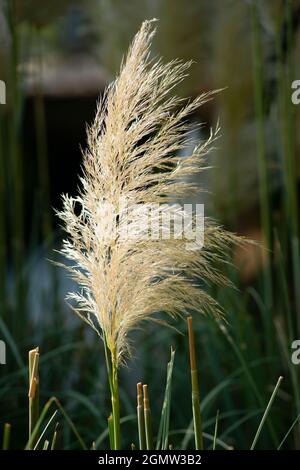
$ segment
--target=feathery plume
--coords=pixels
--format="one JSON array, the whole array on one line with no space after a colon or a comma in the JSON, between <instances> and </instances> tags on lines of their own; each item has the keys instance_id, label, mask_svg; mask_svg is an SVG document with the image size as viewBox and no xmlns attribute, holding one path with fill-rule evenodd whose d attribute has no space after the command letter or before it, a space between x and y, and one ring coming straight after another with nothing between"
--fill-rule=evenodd
<instances>
[{"instance_id":1,"label":"feathery plume","mask_svg":"<svg viewBox=\"0 0 300 470\"><path fill-rule=\"evenodd\" d=\"M190 126L187 119L193 111L211 98L212 93L206 93L187 103L170 93L185 77L190 64L175 60L166 64L150 58L150 45L155 31L152 21L145 21L137 34L121 67L119 75L106 91L98 105L94 122L88 129L88 144L84 156L80 191L77 197L63 196L63 210L58 213L64 224L67 235L61 251L73 264L65 266L80 286L79 292L69 294L68 299L75 303L74 309L103 339L110 353L112 364L117 367L129 351L128 333L144 320L153 319L155 313L164 312L174 317L195 311L219 316L222 310L203 288L203 283L227 283L226 279L216 267L214 260L223 261L228 245L236 241L235 236L224 231L209 219L205 218L205 240L193 240L183 232L178 236L148 236L150 232L148 220L145 214L151 212L150 227L161 225L161 219L174 216L177 221L185 218L187 211L171 204L198 188L188 180L189 175L203 170L205 165L204 159L216 137L218 130L212 131L208 140L196 145L191 155L183 158L177 154L190 143ZM199 219L194 215L189 227Z\"/></svg>"}]
</instances>

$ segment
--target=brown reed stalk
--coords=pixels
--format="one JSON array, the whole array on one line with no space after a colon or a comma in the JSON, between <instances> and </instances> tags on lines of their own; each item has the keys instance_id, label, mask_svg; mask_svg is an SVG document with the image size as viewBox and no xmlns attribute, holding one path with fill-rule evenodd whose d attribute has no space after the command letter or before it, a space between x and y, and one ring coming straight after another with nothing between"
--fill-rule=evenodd
<instances>
[{"instance_id":1,"label":"brown reed stalk","mask_svg":"<svg viewBox=\"0 0 300 470\"><path fill-rule=\"evenodd\" d=\"M142 450L146 449L146 445L145 426L144 412L143 397L143 386L141 382L137 384L137 417L138 423L139 445L139 449Z\"/></svg>"},{"instance_id":2,"label":"brown reed stalk","mask_svg":"<svg viewBox=\"0 0 300 470\"><path fill-rule=\"evenodd\" d=\"M29 436L30 448L34 448L35 443L35 439L30 439L39 419L39 376L38 372L39 354L39 347L29 351L29 389L28 393L29 401Z\"/></svg>"}]
</instances>

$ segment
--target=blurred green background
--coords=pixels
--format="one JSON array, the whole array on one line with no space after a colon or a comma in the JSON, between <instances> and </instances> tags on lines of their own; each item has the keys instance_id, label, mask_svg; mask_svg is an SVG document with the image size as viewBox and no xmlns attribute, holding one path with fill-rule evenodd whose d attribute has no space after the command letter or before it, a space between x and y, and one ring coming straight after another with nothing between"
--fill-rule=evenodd
<instances>
[{"instance_id":1,"label":"blurred green background","mask_svg":"<svg viewBox=\"0 0 300 470\"><path fill-rule=\"evenodd\" d=\"M230 230L260 241L263 248L237 249L234 254L235 268L228 266L228 273L238 290L209 287L228 315L225 330L200 316L194 320L198 358L206 448L211 445L217 409L220 413L218 446L246 449L250 447L259 422L279 375L284 379L257 445L261 449L276 449L284 438L281 448L300 449L300 391L299 366L291 363L292 341L300 338L300 278L298 189L300 139L299 135L300 107L291 103L292 81L300 78L300 0L294 0L76 0L56 0L41 2L33 0L0 0L0 79L6 82L6 105L0 105L0 338L7 343L7 365L0 365L0 430L6 421L12 424L12 448L23 448L27 440L28 350L39 345L41 353L40 376L42 405L52 394L58 398L88 446L95 440L98 448L107 448L106 422L110 407L102 347L97 337L72 315L63 298L71 285L65 273L47 261L57 257L53 250L60 246L62 235L53 208L59 209L61 192L76 193L81 162L80 146L85 147L85 127L93 118L97 98L118 71L121 59L143 19L158 18L158 31L154 43L154 55L162 55L164 60L181 59L194 61L190 75L176 92L185 97L193 97L204 91L226 88L194 116L195 134L202 138L219 119L222 135L208 162L214 167L196 180L209 191L203 198L207 214L213 215ZM155 431L162 404L166 369L171 344L176 350L172 396L170 441L180 449L192 446L190 391L186 332L184 322L173 325L181 332L150 326L134 334L135 355L121 374L121 397L125 447L138 440L135 419L135 383L140 380L149 384ZM78 448L78 443L66 418L60 414L58 448ZM200 132L196 128L198 121L205 124Z\"/></svg>"}]
</instances>

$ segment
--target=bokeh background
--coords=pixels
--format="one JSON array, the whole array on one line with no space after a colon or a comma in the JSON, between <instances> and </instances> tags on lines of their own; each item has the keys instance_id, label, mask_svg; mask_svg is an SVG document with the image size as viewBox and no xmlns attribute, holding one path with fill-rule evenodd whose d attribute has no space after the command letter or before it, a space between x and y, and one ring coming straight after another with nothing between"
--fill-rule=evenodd
<instances>
[{"instance_id":1,"label":"bokeh background","mask_svg":"<svg viewBox=\"0 0 300 470\"><path fill-rule=\"evenodd\" d=\"M262 449L277 448L286 435L282 448L300 449L300 391L299 366L291 363L292 341L300 337L300 282L298 204L300 136L299 132L300 108L291 102L292 81L300 78L300 0L55 0L40 2L33 0L0 0L0 79L6 82L6 105L0 105L0 337L7 343L7 365L0 365L0 428L6 422L12 423L12 447L23 448L27 439L27 352L38 345L41 352L41 403L56 395L88 445L95 441L98 448L107 448L106 421L110 408L103 351L98 339L71 312L63 299L71 284L65 272L50 263L58 258L54 250L60 246L62 235L54 209L61 208L61 193L75 194L81 165L81 148L85 146L86 124L93 119L97 98L118 71L122 57L142 21L154 17L158 19L153 55L162 55L165 61L177 58L194 61L190 74L176 92L185 97L194 97L203 91L223 89L193 117L196 137L205 138L210 128L220 122L221 136L207 163L213 167L196 180L207 191L203 200L207 213L217 218L226 228L259 241L261 246L235 250L227 273L237 286L236 291L208 286L228 315L225 329L199 315L195 323L206 447L211 445L217 409L220 414L218 447L249 448L262 414L279 375L284 375L284 380L257 446ZM157 428L163 397L166 368L171 346L176 349L170 426L172 441L180 448L188 448L192 443L187 340L184 322L176 322L176 331L150 325L134 334L135 354L121 374L121 398L125 446L137 440L135 420L135 383L140 380L149 384L154 424ZM60 414L58 447L67 449L78 448L78 443L67 420Z\"/></svg>"}]
</instances>

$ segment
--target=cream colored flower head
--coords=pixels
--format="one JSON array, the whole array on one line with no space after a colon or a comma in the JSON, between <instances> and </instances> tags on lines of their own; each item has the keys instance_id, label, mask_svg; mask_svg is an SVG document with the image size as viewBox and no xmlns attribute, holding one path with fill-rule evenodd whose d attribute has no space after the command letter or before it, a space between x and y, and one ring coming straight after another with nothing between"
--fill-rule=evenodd
<instances>
[{"instance_id":1,"label":"cream colored flower head","mask_svg":"<svg viewBox=\"0 0 300 470\"><path fill-rule=\"evenodd\" d=\"M210 220L205 219L204 247L199 241L191 242L184 232L177 236L149 236L151 224L161 223L162 211L167 217L175 212L177 219L184 218L185 212L176 206L172 209L172 202L184 201L184 197L199 189L189 181L189 176L204 169L204 158L216 137L213 131L206 142L196 144L191 155L183 158L178 155L190 142L190 132L189 115L212 96L209 92L187 103L172 94L172 90L185 77L190 64L175 60L166 64L150 57L150 46L154 32L153 21L145 21L135 37L116 80L110 85L99 102L94 122L88 130L88 145L83 157L83 174L81 178L81 190L77 197L63 196L63 209L58 214L62 220L67 234L61 252L72 262L66 266L79 286L78 292L70 293L68 297L77 313L98 332L105 341L115 364L119 364L129 351L128 333L144 320L154 319L156 314L167 314L173 317L195 312L220 315L221 311L217 303L205 292L205 283L227 283L226 279L216 267L216 262L223 260L228 246L236 237L224 231Z\"/></svg>"}]
</instances>

